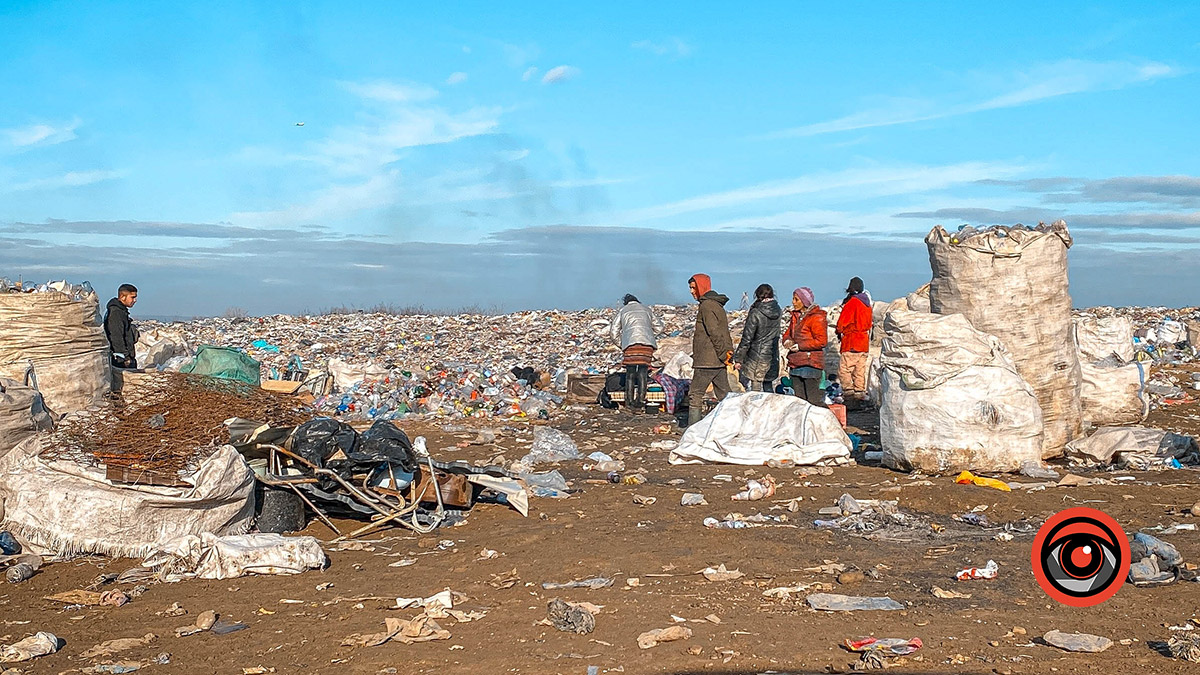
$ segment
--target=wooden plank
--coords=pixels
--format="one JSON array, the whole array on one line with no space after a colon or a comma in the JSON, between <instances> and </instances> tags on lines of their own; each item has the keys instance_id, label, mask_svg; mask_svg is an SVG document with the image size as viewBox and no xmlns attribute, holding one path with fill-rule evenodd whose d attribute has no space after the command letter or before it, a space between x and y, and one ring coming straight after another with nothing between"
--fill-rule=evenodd
<instances>
[{"instance_id":1,"label":"wooden plank","mask_svg":"<svg viewBox=\"0 0 1200 675\"><path fill-rule=\"evenodd\" d=\"M294 394L303 383L302 382L286 380L262 380L260 385L262 389L273 392L287 394Z\"/></svg>"}]
</instances>

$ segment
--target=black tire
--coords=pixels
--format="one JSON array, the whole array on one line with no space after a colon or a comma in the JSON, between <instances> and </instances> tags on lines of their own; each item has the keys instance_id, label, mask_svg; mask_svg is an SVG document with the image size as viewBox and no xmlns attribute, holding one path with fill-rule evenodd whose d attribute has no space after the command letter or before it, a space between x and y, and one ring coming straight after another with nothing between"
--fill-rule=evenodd
<instances>
[{"instance_id":1,"label":"black tire","mask_svg":"<svg viewBox=\"0 0 1200 675\"><path fill-rule=\"evenodd\" d=\"M286 488L276 488L259 484L256 488L256 500L257 528L259 532L272 533L296 532L305 529L307 522L304 503L296 493Z\"/></svg>"}]
</instances>

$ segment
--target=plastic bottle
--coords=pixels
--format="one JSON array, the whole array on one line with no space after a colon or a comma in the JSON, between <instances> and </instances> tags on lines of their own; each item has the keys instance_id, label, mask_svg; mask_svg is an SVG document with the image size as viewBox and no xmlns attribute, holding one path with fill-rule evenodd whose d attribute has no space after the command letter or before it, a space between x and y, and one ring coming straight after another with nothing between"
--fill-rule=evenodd
<instances>
[{"instance_id":1,"label":"plastic bottle","mask_svg":"<svg viewBox=\"0 0 1200 675\"><path fill-rule=\"evenodd\" d=\"M8 568L6 575L6 580L10 583L14 584L22 582L32 577L36 571L33 565L26 563L18 563Z\"/></svg>"},{"instance_id":2,"label":"plastic bottle","mask_svg":"<svg viewBox=\"0 0 1200 675\"><path fill-rule=\"evenodd\" d=\"M732 520L718 521L716 518L710 517L704 519L703 523L706 528L713 529L742 529L752 527L751 523L739 520Z\"/></svg>"},{"instance_id":3,"label":"plastic bottle","mask_svg":"<svg viewBox=\"0 0 1200 675\"><path fill-rule=\"evenodd\" d=\"M624 471L625 467L625 462L618 460L600 461L592 467L597 471L617 473Z\"/></svg>"}]
</instances>

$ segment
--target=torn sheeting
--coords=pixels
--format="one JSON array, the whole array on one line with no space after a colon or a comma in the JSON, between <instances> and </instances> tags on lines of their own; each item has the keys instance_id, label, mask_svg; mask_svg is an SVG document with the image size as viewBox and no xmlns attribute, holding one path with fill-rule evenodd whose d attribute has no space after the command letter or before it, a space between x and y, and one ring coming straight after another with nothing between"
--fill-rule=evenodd
<instances>
[{"instance_id":1,"label":"torn sheeting","mask_svg":"<svg viewBox=\"0 0 1200 675\"><path fill-rule=\"evenodd\" d=\"M528 516L528 510L529 492L520 481L510 478L505 478L482 474L469 474L465 477L469 483L492 489L498 493L503 494L508 504L518 511L523 516Z\"/></svg>"},{"instance_id":2,"label":"torn sheeting","mask_svg":"<svg viewBox=\"0 0 1200 675\"><path fill-rule=\"evenodd\" d=\"M1194 438L1162 430L1142 427L1102 427L1089 437L1072 441L1067 447L1069 456L1100 464L1116 463L1142 469L1161 467L1174 459L1186 464L1195 462L1200 458Z\"/></svg>"},{"instance_id":3,"label":"torn sheeting","mask_svg":"<svg viewBox=\"0 0 1200 675\"><path fill-rule=\"evenodd\" d=\"M103 467L90 467L63 460L44 461L36 455L41 451L40 438L35 436L0 459L0 500L4 504L0 529L9 529L29 542L38 553L67 555L94 554L123 557L140 557L181 536L211 532L221 534L240 534L251 528L254 514L253 473L239 453L232 446L223 446L201 462L196 472L181 479L191 487L168 487L115 484L106 479Z\"/></svg>"},{"instance_id":4,"label":"torn sheeting","mask_svg":"<svg viewBox=\"0 0 1200 675\"><path fill-rule=\"evenodd\" d=\"M849 463L852 445L834 414L827 409L814 406L797 397L770 393L755 392L742 394L730 394L704 419L688 428L669 458L670 464L688 464L708 462L751 465L763 465L772 459L800 465L837 465Z\"/></svg>"},{"instance_id":5,"label":"torn sheeting","mask_svg":"<svg viewBox=\"0 0 1200 675\"><path fill-rule=\"evenodd\" d=\"M191 578L220 580L236 578L250 574L271 575L290 575L324 567L327 559L317 540L310 536L286 537L278 534L262 533L218 537L205 531L199 535L188 535L167 543L147 556L141 565L156 570L163 581L174 582Z\"/></svg>"}]
</instances>

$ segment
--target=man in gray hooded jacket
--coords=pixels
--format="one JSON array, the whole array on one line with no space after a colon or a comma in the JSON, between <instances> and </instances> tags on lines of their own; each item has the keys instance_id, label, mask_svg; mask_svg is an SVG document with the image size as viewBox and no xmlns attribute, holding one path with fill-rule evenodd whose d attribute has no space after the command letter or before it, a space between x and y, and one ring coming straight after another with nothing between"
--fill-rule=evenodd
<instances>
[{"instance_id":1,"label":"man in gray hooded jacket","mask_svg":"<svg viewBox=\"0 0 1200 675\"><path fill-rule=\"evenodd\" d=\"M648 373L657 344L656 335L664 329L660 318L654 315L651 309L639 302L637 298L631 294L626 294L623 299L623 306L613 318L610 328L611 339L618 340L624 354L623 363L626 369L625 391L626 397L625 402L628 409L635 412L644 411L648 384Z\"/></svg>"}]
</instances>

